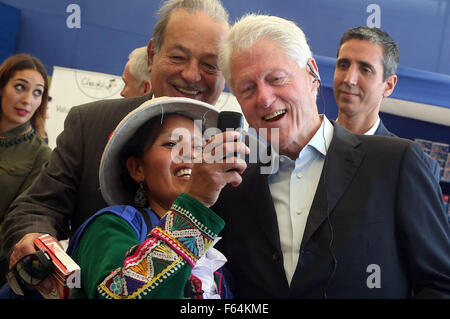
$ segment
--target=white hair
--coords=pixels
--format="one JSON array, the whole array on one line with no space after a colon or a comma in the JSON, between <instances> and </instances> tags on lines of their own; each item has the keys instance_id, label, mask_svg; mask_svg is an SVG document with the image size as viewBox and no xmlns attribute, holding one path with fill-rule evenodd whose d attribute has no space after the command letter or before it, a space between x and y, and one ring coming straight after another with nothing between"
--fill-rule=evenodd
<instances>
[{"instance_id":1,"label":"white hair","mask_svg":"<svg viewBox=\"0 0 450 319\"><path fill-rule=\"evenodd\" d=\"M136 81L136 85L139 86L145 80L150 80L150 72L148 72L148 56L147 47L145 46L134 49L128 56L130 62L129 65L129 70L131 74Z\"/></svg>"},{"instance_id":2,"label":"white hair","mask_svg":"<svg viewBox=\"0 0 450 319\"><path fill-rule=\"evenodd\" d=\"M249 49L259 38L265 38L270 40L281 49L285 52L285 54L298 64L302 68L306 67L308 59L312 57L312 53L306 39L304 32L293 22L276 16L260 15L251 13L244 16L232 26L225 41L220 46L218 63L230 89L233 90L233 85L231 82L231 58L234 53L240 50Z\"/></svg>"}]
</instances>

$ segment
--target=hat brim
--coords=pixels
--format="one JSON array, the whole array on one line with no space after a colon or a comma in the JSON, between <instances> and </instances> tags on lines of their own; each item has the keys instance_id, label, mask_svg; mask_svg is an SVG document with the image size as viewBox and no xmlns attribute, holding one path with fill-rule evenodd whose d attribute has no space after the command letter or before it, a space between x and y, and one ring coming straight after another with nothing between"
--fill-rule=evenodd
<instances>
[{"instance_id":1,"label":"hat brim","mask_svg":"<svg viewBox=\"0 0 450 319\"><path fill-rule=\"evenodd\" d=\"M110 137L102 155L99 172L99 179L102 196L109 205L119 205L128 204L130 200L129 195L124 189L121 180L122 169L119 160L120 152L140 127L155 116L170 114L179 114L190 118L193 120L202 120L203 129L217 126L217 123L219 111L210 104L192 99L179 97L159 97L145 102L126 116L117 126Z\"/></svg>"}]
</instances>

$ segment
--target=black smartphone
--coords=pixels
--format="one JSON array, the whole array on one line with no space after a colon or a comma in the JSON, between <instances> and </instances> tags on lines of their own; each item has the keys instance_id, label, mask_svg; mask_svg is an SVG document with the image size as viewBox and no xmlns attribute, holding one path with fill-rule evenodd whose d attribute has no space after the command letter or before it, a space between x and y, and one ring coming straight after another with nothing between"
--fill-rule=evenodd
<instances>
[{"instance_id":1,"label":"black smartphone","mask_svg":"<svg viewBox=\"0 0 450 319\"><path fill-rule=\"evenodd\" d=\"M218 128L223 132L229 130L233 130L242 132L242 131L244 124L244 118L242 114L238 112L230 111L222 111L219 113L218 120Z\"/></svg>"},{"instance_id":2,"label":"black smartphone","mask_svg":"<svg viewBox=\"0 0 450 319\"><path fill-rule=\"evenodd\" d=\"M235 131L239 131L241 134L239 138L236 140L239 142L243 141L243 133L242 135L244 124L244 118L242 114L238 112L230 111L221 111L219 114L217 128L218 126L219 130L223 132L232 130ZM237 154L238 157L242 158L244 154Z\"/></svg>"}]
</instances>

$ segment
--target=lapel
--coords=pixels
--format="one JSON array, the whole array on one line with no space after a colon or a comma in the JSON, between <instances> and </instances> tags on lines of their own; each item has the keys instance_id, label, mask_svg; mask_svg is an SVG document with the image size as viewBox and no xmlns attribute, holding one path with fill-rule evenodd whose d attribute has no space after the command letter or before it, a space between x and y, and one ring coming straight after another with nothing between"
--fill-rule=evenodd
<instances>
[{"instance_id":1,"label":"lapel","mask_svg":"<svg viewBox=\"0 0 450 319\"><path fill-rule=\"evenodd\" d=\"M255 216L254 220L261 230L264 236L281 252L281 248L279 231L276 214L269 186L267 174L261 174L261 168L265 166L259 163L251 166L247 171L248 177L243 176L243 180L249 181L245 187L249 196L247 203L248 207L247 212L254 212Z\"/></svg>"},{"instance_id":2,"label":"lapel","mask_svg":"<svg viewBox=\"0 0 450 319\"><path fill-rule=\"evenodd\" d=\"M396 136L394 134L389 131L388 130L384 125L380 118L380 123L377 129L374 133L374 135L392 136Z\"/></svg>"},{"instance_id":3,"label":"lapel","mask_svg":"<svg viewBox=\"0 0 450 319\"><path fill-rule=\"evenodd\" d=\"M356 136L338 124L333 121L334 129L333 138L329 148L325 163L308 218L301 246L302 249L319 227L327 218L328 211L331 215L337 203L343 195L358 169L365 154L366 153L358 148L360 141Z\"/></svg>"}]
</instances>

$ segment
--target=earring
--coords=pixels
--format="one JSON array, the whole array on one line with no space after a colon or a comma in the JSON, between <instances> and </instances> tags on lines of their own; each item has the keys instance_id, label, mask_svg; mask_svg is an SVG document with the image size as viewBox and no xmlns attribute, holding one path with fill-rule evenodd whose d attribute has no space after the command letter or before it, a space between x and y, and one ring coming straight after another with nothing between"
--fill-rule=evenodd
<instances>
[{"instance_id":1,"label":"earring","mask_svg":"<svg viewBox=\"0 0 450 319\"><path fill-rule=\"evenodd\" d=\"M149 203L148 202L147 195L144 189L143 182L139 182L140 187L138 188L134 197L134 202L135 206L139 208L143 208L148 207Z\"/></svg>"}]
</instances>

